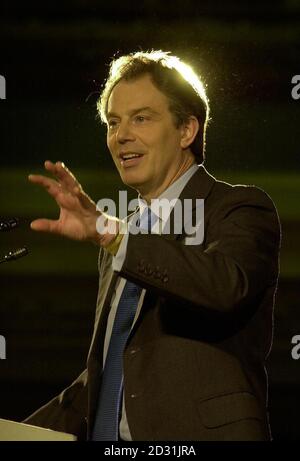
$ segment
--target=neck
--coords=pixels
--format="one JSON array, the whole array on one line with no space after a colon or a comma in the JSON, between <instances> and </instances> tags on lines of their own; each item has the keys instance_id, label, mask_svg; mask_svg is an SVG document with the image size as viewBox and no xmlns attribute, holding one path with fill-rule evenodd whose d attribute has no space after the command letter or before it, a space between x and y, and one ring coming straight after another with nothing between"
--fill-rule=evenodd
<instances>
[{"instance_id":1,"label":"neck","mask_svg":"<svg viewBox=\"0 0 300 461\"><path fill-rule=\"evenodd\" d=\"M157 198L177 180L194 164L196 164L195 158L191 151L188 151L187 155L185 156L184 157L182 162L176 170L175 172L166 183L163 183L156 191L152 191L148 193L142 193L142 191L139 191L142 197L147 203L149 206L150 204L152 199Z\"/></svg>"}]
</instances>

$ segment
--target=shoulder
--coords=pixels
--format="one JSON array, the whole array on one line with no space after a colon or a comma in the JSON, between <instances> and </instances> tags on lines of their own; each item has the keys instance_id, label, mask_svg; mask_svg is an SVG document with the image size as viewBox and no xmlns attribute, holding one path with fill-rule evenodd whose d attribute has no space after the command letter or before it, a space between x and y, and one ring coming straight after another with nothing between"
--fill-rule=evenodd
<instances>
[{"instance_id":1,"label":"shoulder","mask_svg":"<svg viewBox=\"0 0 300 461\"><path fill-rule=\"evenodd\" d=\"M215 208L219 209L226 207L252 206L267 210L277 214L277 209L270 195L263 189L255 185L237 184L232 184L215 178L215 182L208 199L211 205L215 205Z\"/></svg>"},{"instance_id":2,"label":"shoulder","mask_svg":"<svg viewBox=\"0 0 300 461\"><path fill-rule=\"evenodd\" d=\"M281 235L281 228L279 216L275 205L268 193L261 188L254 185L236 184L232 184L216 179L214 185L211 190L209 195L205 201L204 208L209 222L215 226L217 222L234 222L236 225L254 229L258 227L262 229L272 229L272 235L276 234L279 240Z\"/></svg>"},{"instance_id":3,"label":"shoulder","mask_svg":"<svg viewBox=\"0 0 300 461\"><path fill-rule=\"evenodd\" d=\"M275 211L276 209L275 205L272 199L268 194L268 193L261 188L253 184L244 184L240 183L236 184L232 184L216 177L213 175L202 165L201 167L191 180L192 187L189 192L193 193L197 196L204 196L208 206L223 206L227 204L229 205L233 203L242 204L252 203L266 207Z\"/></svg>"}]
</instances>

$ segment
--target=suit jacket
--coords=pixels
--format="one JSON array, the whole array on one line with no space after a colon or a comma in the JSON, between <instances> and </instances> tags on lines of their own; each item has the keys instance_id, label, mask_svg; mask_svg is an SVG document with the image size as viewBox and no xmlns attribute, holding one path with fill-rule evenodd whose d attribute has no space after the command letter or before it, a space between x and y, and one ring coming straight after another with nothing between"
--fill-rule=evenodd
<instances>
[{"instance_id":1,"label":"suit jacket","mask_svg":"<svg viewBox=\"0 0 300 461\"><path fill-rule=\"evenodd\" d=\"M232 185L216 180L202 165L182 191L180 199L204 198L204 241L199 245L184 245L185 234L155 235L138 234L129 236L125 262L119 274L112 270L112 257L102 248L99 255L99 287L94 332L87 361L87 368L74 383L49 403L28 418L26 422L76 434L80 438L85 439L90 432L94 421L102 375L103 347L110 304L118 274L147 289L141 312L129 336L124 353L124 388L127 419L133 440L159 441L165 440L267 440L271 438L268 420L266 360L272 344L273 307L278 275L278 258L280 243L280 225L274 204L265 192L253 186Z\"/></svg>"}]
</instances>

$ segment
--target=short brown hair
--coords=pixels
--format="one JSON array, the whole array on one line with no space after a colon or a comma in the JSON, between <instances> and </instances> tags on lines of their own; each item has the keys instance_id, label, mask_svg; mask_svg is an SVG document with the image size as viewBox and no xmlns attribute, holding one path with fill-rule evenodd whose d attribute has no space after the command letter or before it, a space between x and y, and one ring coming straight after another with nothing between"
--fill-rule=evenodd
<instances>
[{"instance_id":1,"label":"short brown hair","mask_svg":"<svg viewBox=\"0 0 300 461\"><path fill-rule=\"evenodd\" d=\"M192 68L183 62L177 57L172 55L168 52L164 52L160 51L142 52L138 52L119 57L111 62L110 67L109 74L97 104L97 108L102 121L107 122L106 116L109 97L113 89L118 82L123 79L127 81L134 80L146 74L149 74L153 83L169 100L169 110L174 116L176 128L180 126L189 119L190 116L195 116L198 120L200 126L197 134L193 142L190 147L198 163L203 163L205 156L205 141L206 129L209 118L209 105L203 84Z\"/></svg>"}]
</instances>

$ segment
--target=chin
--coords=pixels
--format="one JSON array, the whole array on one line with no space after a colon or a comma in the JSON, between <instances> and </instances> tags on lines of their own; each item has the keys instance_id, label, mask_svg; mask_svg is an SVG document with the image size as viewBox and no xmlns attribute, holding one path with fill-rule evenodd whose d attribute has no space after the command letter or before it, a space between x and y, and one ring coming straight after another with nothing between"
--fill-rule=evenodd
<instances>
[{"instance_id":1,"label":"chin","mask_svg":"<svg viewBox=\"0 0 300 461\"><path fill-rule=\"evenodd\" d=\"M126 172L122 172L120 175L123 182L125 184L128 186L135 188L144 184L145 182L145 178L142 177L136 173Z\"/></svg>"}]
</instances>

